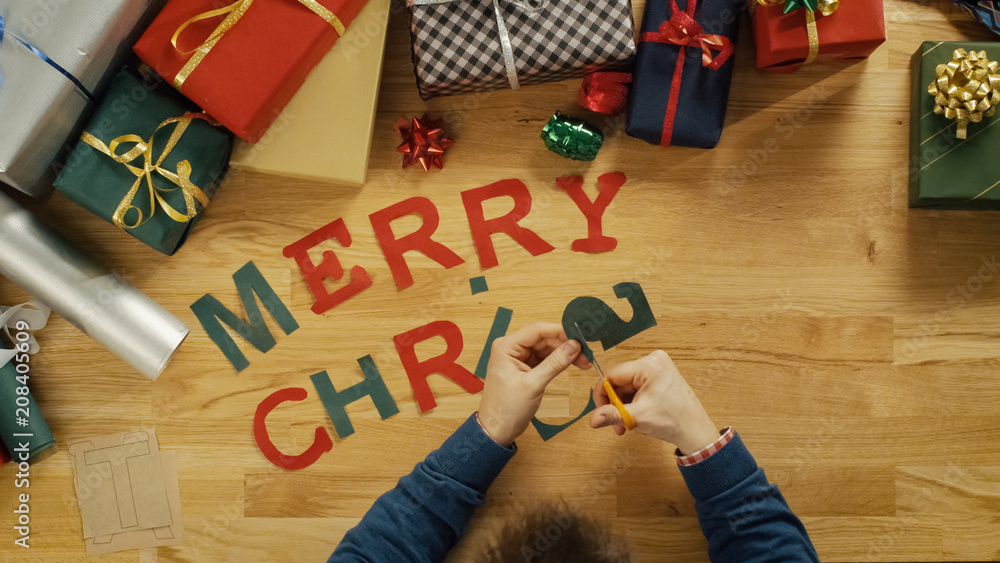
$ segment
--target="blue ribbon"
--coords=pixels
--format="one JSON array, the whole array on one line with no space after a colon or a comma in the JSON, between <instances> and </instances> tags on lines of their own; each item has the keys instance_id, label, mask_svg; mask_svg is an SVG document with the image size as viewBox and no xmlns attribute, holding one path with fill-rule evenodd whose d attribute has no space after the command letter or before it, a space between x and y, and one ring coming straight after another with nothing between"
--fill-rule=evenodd
<instances>
[{"instance_id":1,"label":"blue ribbon","mask_svg":"<svg viewBox=\"0 0 1000 563\"><path fill-rule=\"evenodd\" d=\"M73 75L38 49L16 35L10 32L11 37L20 43L45 62L65 76L87 97L90 102L97 102L92 93ZM0 14L0 47L2 45L5 34L5 29L4 18ZM3 83L3 76L0 72L0 87Z\"/></svg>"}]
</instances>

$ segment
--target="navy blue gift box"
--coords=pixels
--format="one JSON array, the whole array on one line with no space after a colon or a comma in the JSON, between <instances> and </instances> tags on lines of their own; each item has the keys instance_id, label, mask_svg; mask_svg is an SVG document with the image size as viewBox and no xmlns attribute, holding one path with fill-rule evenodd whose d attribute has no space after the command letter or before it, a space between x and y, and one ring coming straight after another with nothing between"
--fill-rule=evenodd
<instances>
[{"instance_id":1,"label":"navy blue gift box","mask_svg":"<svg viewBox=\"0 0 1000 563\"><path fill-rule=\"evenodd\" d=\"M659 145L675 145L705 148L713 148L721 137L734 63L733 52L744 2L729 0L648 0L645 6L627 117L626 134Z\"/></svg>"}]
</instances>

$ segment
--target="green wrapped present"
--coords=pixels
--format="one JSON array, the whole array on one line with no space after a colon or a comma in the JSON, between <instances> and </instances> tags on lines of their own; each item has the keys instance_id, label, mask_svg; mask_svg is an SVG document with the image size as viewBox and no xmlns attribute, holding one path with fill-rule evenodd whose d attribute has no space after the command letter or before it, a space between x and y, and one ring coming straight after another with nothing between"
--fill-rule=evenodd
<instances>
[{"instance_id":1,"label":"green wrapped present","mask_svg":"<svg viewBox=\"0 0 1000 563\"><path fill-rule=\"evenodd\" d=\"M144 80L134 71L126 69L115 76L108 90L55 183L57 189L70 199L164 254L171 255L181 246L212 197L227 169L232 142L231 134L193 106L155 75Z\"/></svg>"},{"instance_id":2,"label":"green wrapped present","mask_svg":"<svg viewBox=\"0 0 1000 563\"><path fill-rule=\"evenodd\" d=\"M909 207L941 209L1000 209L1000 158L996 157L1000 147L1000 113L995 110L1000 101L998 65L1000 61L1000 42L924 42L912 58L911 113L909 179Z\"/></svg>"},{"instance_id":3,"label":"green wrapped present","mask_svg":"<svg viewBox=\"0 0 1000 563\"><path fill-rule=\"evenodd\" d=\"M19 380L19 374L13 361L9 361L0 368L0 400L4 406L3 415L0 419L0 438L11 458L16 462L22 461L22 452L29 459L55 444L55 440L30 391L24 394L28 387ZM28 448L21 448L26 443Z\"/></svg>"}]
</instances>

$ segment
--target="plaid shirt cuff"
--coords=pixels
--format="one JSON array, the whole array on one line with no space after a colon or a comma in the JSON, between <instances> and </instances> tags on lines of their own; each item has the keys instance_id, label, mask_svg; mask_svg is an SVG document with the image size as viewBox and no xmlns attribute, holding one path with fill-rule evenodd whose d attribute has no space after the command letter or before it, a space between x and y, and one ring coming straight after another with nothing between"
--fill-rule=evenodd
<instances>
[{"instance_id":1,"label":"plaid shirt cuff","mask_svg":"<svg viewBox=\"0 0 1000 563\"><path fill-rule=\"evenodd\" d=\"M692 466L707 459L715 453L719 451L735 437L735 433L732 427L727 427L720 431L720 436L716 441L702 449L688 455L682 455L679 449L675 450L675 455L679 466Z\"/></svg>"}]
</instances>

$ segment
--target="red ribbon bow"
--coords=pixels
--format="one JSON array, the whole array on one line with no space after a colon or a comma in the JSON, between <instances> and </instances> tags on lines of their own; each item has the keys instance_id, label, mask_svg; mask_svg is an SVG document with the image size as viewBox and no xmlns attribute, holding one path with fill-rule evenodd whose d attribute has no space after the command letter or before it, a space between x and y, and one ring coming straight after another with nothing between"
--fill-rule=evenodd
<instances>
[{"instance_id":1,"label":"red ribbon bow","mask_svg":"<svg viewBox=\"0 0 1000 563\"><path fill-rule=\"evenodd\" d=\"M578 103L583 107L591 111L615 116L625 110L628 99L628 89L632 79L632 72L612 72L602 71L586 74L578 94Z\"/></svg>"},{"instance_id":2,"label":"red ribbon bow","mask_svg":"<svg viewBox=\"0 0 1000 563\"><path fill-rule=\"evenodd\" d=\"M671 15L670 19L661 23L657 32L642 33L640 41L675 44L681 46L701 47L703 56L702 61L703 66L717 71L729 58L735 51L728 37L712 34L704 34L702 26L688 13L679 9L676 0L671 0ZM713 58L712 54L713 50L719 51Z\"/></svg>"}]
</instances>

